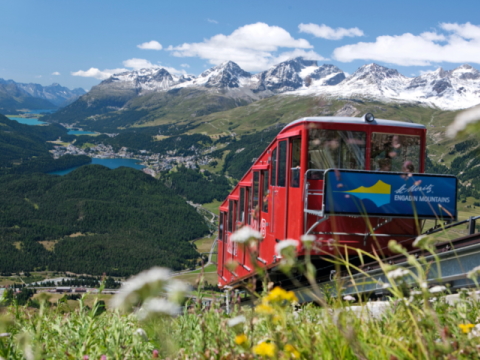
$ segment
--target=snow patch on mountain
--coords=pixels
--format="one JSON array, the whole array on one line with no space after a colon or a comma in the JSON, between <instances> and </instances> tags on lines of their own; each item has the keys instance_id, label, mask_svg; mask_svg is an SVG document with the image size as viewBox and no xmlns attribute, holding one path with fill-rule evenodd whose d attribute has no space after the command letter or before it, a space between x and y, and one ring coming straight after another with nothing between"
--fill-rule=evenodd
<instances>
[{"instance_id":1,"label":"snow patch on mountain","mask_svg":"<svg viewBox=\"0 0 480 360\"><path fill-rule=\"evenodd\" d=\"M344 72L336 66L327 64L318 67L317 61L304 59L300 57L280 63L265 71L253 75L245 71L232 61L228 61L205 71L197 77L190 75L175 76L162 68L144 69L116 74L98 85L99 89L115 88L124 90L128 89L133 90L139 95L153 91L166 91L177 88L198 87L208 91L220 91L233 97L240 96L257 99L278 94L313 96L319 95L337 98L361 98L374 99L387 102L391 101L420 103L446 110L455 110L470 107L480 103L480 71L469 65L463 65L455 69L446 71L441 68L415 77L406 77L395 70L373 63L362 66L350 76L346 76Z\"/></svg>"}]
</instances>

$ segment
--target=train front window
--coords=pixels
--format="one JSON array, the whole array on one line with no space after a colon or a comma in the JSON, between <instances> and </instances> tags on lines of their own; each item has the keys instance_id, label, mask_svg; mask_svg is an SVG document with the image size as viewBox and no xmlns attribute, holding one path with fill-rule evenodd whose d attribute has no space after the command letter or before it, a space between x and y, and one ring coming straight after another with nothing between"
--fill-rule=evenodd
<instances>
[{"instance_id":1,"label":"train front window","mask_svg":"<svg viewBox=\"0 0 480 360\"><path fill-rule=\"evenodd\" d=\"M326 169L330 168L343 169L365 169L366 132L344 131L320 129L311 129L309 132L309 148L308 153L309 157L308 164L308 169ZM312 176L319 176L313 173Z\"/></svg>"},{"instance_id":2,"label":"train front window","mask_svg":"<svg viewBox=\"0 0 480 360\"><path fill-rule=\"evenodd\" d=\"M371 170L383 171L406 172L418 172L420 164L420 136L403 135L379 133L373 133L371 140Z\"/></svg>"}]
</instances>

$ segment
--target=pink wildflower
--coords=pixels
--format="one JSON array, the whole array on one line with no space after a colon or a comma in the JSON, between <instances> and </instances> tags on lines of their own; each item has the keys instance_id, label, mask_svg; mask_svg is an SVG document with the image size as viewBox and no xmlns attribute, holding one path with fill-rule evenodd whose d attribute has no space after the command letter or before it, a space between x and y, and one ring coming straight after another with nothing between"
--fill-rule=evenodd
<instances>
[{"instance_id":1,"label":"pink wildflower","mask_svg":"<svg viewBox=\"0 0 480 360\"><path fill-rule=\"evenodd\" d=\"M152 355L153 353L153 358L158 358L159 357L159 353L158 350L154 349Z\"/></svg>"}]
</instances>

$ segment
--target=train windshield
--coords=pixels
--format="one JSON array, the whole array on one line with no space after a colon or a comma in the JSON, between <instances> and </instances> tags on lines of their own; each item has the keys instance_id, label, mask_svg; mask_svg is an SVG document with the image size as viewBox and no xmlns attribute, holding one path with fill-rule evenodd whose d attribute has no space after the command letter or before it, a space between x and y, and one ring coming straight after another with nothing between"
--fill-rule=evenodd
<instances>
[{"instance_id":1,"label":"train windshield","mask_svg":"<svg viewBox=\"0 0 480 360\"><path fill-rule=\"evenodd\" d=\"M309 132L309 169L326 169L330 168L345 169L365 169L366 132L318 129L311 129Z\"/></svg>"},{"instance_id":2,"label":"train windshield","mask_svg":"<svg viewBox=\"0 0 480 360\"><path fill-rule=\"evenodd\" d=\"M418 172L420 163L420 137L416 136L379 133L373 133L371 140L371 169L381 171L412 172Z\"/></svg>"}]
</instances>

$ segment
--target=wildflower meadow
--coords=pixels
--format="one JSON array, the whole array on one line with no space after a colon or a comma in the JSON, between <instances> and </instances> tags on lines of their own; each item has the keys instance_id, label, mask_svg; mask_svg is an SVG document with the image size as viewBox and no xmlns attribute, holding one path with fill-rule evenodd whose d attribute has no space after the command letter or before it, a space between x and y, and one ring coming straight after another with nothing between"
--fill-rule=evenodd
<instances>
[{"instance_id":1,"label":"wildflower meadow","mask_svg":"<svg viewBox=\"0 0 480 360\"><path fill-rule=\"evenodd\" d=\"M387 301L378 302L366 300L359 296L337 296L312 290L315 301L304 305L294 292L271 284L263 273L265 288L259 293L252 292L253 304L245 306L234 297L227 310L224 301L215 300L206 307L202 301L202 289L192 292L189 286L173 278L169 269L155 268L145 271L130 279L112 299L108 311L99 311L102 302L95 302L92 307L85 306L84 298L78 300L79 306L71 312L60 305L51 306L45 293L38 297L39 309L13 304L0 308L0 359L103 359L283 359L480 359L480 312L479 299L475 289L463 289L454 300L447 300L448 288L440 285L429 287L425 283L428 267L424 258L409 257L409 262L416 271L381 263L389 280ZM297 259L295 250L300 244L308 249L313 239L306 235L301 241L287 240L279 243L277 251L282 260L283 271L287 274L294 268L303 269L309 278L314 279L308 256L304 259ZM241 245L255 249L254 243L261 238L254 230L245 228L233 238ZM430 250L433 239L422 237L414 245ZM390 247L394 252L407 254L403 247L392 240ZM468 276L477 283L480 267L472 270Z\"/></svg>"}]
</instances>

